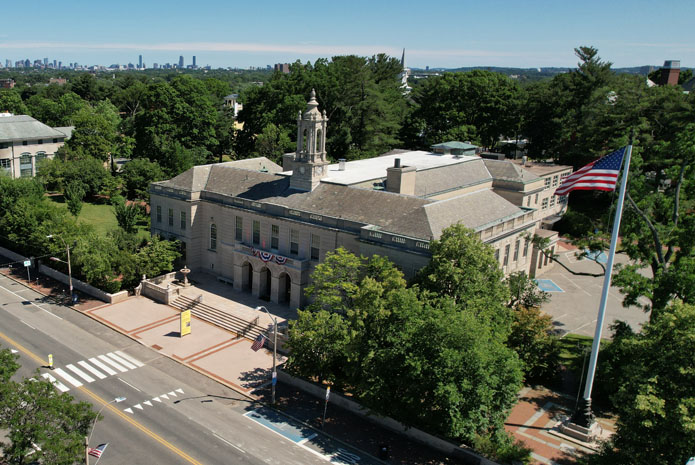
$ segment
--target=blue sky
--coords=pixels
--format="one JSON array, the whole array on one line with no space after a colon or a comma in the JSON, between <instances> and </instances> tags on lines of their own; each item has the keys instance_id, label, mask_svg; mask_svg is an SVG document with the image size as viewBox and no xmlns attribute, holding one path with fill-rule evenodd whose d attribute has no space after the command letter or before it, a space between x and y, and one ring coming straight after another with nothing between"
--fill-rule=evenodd
<instances>
[{"instance_id":1,"label":"blue sky","mask_svg":"<svg viewBox=\"0 0 695 465\"><path fill-rule=\"evenodd\" d=\"M508 66L515 67L576 66L573 48L583 44L598 47L600 56L616 66L661 65L666 59L680 59L682 66L695 67L695 1L652 1L592 0L576 1L430 0L410 1L358 0L317 2L299 1L198 1L122 0L113 2L65 0L61 2L38 0L29 7L26 2L4 2L0 24L0 61L47 58L89 65L136 62L140 53L147 65L177 62L180 54L189 65L194 54L199 65L248 67L347 54L370 55L381 52L400 57L401 49L406 47L406 63L412 67Z\"/></svg>"}]
</instances>

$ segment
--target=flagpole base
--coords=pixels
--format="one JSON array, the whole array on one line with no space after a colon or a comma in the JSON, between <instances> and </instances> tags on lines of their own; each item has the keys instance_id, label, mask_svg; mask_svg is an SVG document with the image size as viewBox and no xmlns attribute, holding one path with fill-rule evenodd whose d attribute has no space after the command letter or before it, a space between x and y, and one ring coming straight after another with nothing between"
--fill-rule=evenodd
<instances>
[{"instance_id":1,"label":"flagpole base","mask_svg":"<svg viewBox=\"0 0 695 465\"><path fill-rule=\"evenodd\" d=\"M559 427L560 432L566 435L586 443L592 442L598 435L600 429L591 410L591 399L582 399L577 409L569 419L562 423Z\"/></svg>"}]
</instances>

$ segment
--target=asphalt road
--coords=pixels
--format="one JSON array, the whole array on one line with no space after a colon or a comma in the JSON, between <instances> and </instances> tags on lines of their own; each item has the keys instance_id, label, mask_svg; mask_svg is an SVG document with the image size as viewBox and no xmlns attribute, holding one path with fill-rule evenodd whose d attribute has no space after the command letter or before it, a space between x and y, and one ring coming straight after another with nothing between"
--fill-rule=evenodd
<instances>
[{"instance_id":1,"label":"asphalt road","mask_svg":"<svg viewBox=\"0 0 695 465\"><path fill-rule=\"evenodd\" d=\"M32 376L37 368L42 376L56 379L56 389L68 392L77 399L93 403L95 410L102 409L103 420L96 423L90 443L91 448L103 443L110 443L100 460L100 465L119 464L248 464L274 463L291 464L355 463L350 460L353 451L345 451L334 444L320 445L331 441L312 431L308 431L286 419L274 417L239 394L187 368L71 309L56 305L34 291L0 276L0 346L17 351L22 365L20 376ZM327 454L327 450L342 450L348 458L340 460ZM54 370L47 369L48 354L53 354ZM108 403L117 397L126 397L126 401ZM363 456L360 464L369 463Z\"/></svg>"}]
</instances>

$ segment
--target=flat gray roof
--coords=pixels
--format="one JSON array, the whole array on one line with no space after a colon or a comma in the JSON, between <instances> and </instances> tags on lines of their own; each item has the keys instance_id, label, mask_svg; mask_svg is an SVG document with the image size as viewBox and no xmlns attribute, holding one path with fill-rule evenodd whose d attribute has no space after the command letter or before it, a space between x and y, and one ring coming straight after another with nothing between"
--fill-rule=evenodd
<instances>
[{"instance_id":1,"label":"flat gray roof","mask_svg":"<svg viewBox=\"0 0 695 465\"><path fill-rule=\"evenodd\" d=\"M50 127L27 115L18 115L12 116L0 117L0 141L10 141L34 139L49 138L66 138L65 134Z\"/></svg>"}]
</instances>

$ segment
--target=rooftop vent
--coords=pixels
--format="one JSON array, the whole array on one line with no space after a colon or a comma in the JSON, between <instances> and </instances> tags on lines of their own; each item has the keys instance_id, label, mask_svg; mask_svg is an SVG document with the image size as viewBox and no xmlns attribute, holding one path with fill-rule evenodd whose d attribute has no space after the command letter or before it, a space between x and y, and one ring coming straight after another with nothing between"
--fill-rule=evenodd
<instances>
[{"instance_id":1,"label":"rooftop vent","mask_svg":"<svg viewBox=\"0 0 695 465\"><path fill-rule=\"evenodd\" d=\"M401 166L401 162L400 158L395 158L394 161L394 167L396 168L400 168Z\"/></svg>"},{"instance_id":2,"label":"rooftop vent","mask_svg":"<svg viewBox=\"0 0 695 465\"><path fill-rule=\"evenodd\" d=\"M346 159L341 158L341 159L338 160L339 164L339 171L345 171L346 165Z\"/></svg>"}]
</instances>

